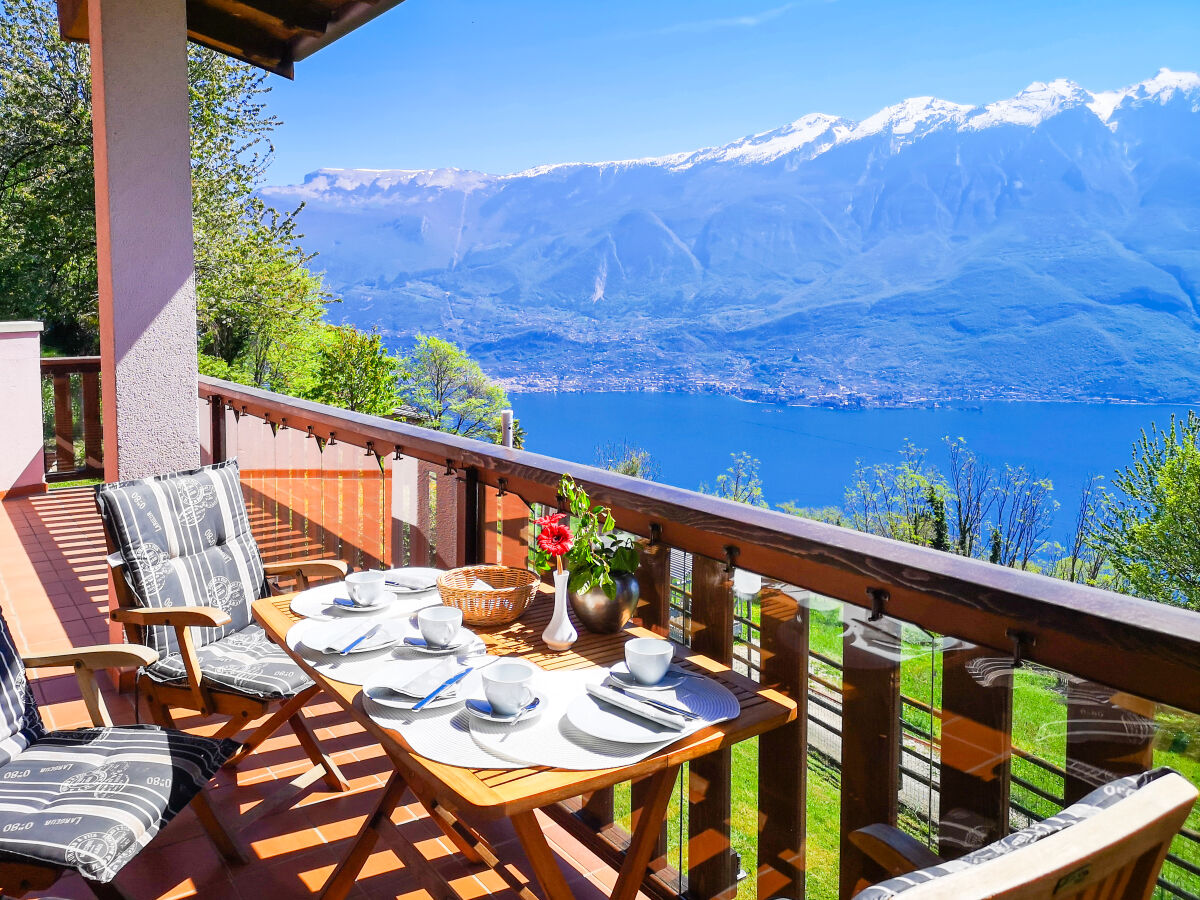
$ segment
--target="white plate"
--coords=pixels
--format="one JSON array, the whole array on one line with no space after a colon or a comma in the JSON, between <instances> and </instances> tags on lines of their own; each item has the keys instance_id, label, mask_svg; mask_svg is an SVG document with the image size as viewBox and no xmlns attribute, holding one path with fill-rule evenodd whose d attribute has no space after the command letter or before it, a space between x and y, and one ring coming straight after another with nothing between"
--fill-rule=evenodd
<instances>
[{"instance_id":1,"label":"white plate","mask_svg":"<svg viewBox=\"0 0 1200 900\"><path fill-rule=\"evenodd\" d=\"M399 710L412 710L416 703L420 702L421 698L408 696L397 691L389 686L381 684L370 684L363 687L364 695L380 705ZM460 685L455 685L435 699L426 704L422 709L435 709L463 702L463 698L457 689Z\"/></svg>"},{"instance_id":2,"label":"white plate","mask_svg":"<svg viewBox=\"0 0 1200 900\"><path fill-rule=\"evenodd\" d=\"M588 694L571 702L566 711L566 717L570 724L585 734L608 741L625 744L640 744L659 743L686 736L687 732L660 726L638 716L597 701Z\"/></svg>"},{"instance_id":3,"label":"white plate","mask_svg":"<svg viewBox=\"0 0 1200 900\"><path fill-rule=\"evenodd\" d=\"M401 596L437 591L436 579L447 570L424 567L405 567L385 570L385 588L392 593ZM393 580L405 582L415 581L424 582L424 587L413 587L402 585L392 585L386 583Z\"/></svg>"},{"instance_id":4,"label":"white plate","mask_svg":"<svg viewBox=\"0 0 1200 900\"><path fill-rule=\"evenodd\" d=\"M305 620L298 622L289 629L290 643L302 644L306 649L319 654L339 655L339 649L329 650L323 649L325 636L331 628L346 628L344 624L336 624L323 620ZM388 621L378 623L378 631L350 651L349 655L379 651L395 646L406 633L403 624ZM343 646L353 641L356 635L352 635L344 640ZM370 628L368 624L364 623L363 628Z\"/></svg>"},{"instance_id":5,"label":"white plate","mask_svg":"<svg viewBox=\"0 0 1200 900\"><path fill-rule=\"evenodd\" d=\"M493 712L490 705L486 699L476 698L471 698L466 701L465 708L468 714L481 721L503 725L512 723L517 715L501 716ZM545 711L548 700L546 695L539 691L533 691L533 697L538 700L538 706L522 715L519 725L534 721Z\"/></svg>"},{"instance_id":6,"label":"white plate","mask_svg":"<svg viewBox=\"0 0 1200 900\"><path fill-rule=\"evenodd\" d=\"M646 691L659 691L673 689L684 683L689 677L674 667L669 668L663 679L654 685L644 685L637 681L630 672L626 663L622 661L611 667L609 674L614 680L623 685L634 689Z\"/></svg>"}]
</instances>

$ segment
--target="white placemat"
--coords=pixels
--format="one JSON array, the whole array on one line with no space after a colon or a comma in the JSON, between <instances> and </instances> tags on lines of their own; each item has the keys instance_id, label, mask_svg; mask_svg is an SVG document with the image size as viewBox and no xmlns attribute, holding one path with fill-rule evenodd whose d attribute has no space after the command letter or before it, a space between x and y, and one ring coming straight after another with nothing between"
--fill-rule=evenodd
<instances>
[{"instance_id":1,"label":"white placemat","mask_svg":"<svg viewBox=\"0 0 1200 900\"><path fill-rule=\"evenodd\" d=\"M710 725L737 717L741 707L733 693L713 679L689 679L673 691L656 692L654 697L683 707L703 716L658 743L633 745L608 742L582 732L565 719L566 707L587 695L585 685L601 683L607 674L607 668L588 669L537 673L535 687L546 696L546 709L538 719L516 728L471 718L468 724L476 743L488 753L510 760L509 767L542 765L571 770L588 770L632 764Z\"/></svg>"},{"instance_id":2,"label":"white placemat","mask_svg":"<svg viewBox=\"0 0 1200 900\"><path fill-rule=\"evenodd\" d=\"M517 768L522 766L502 756L498 756L481 747L472 736L468 723L471 718L462 704L468 699L483 699L481 673L476 671L468 675L460 685L458 695L461 702L445 707L415 711L390 708L359 695L364 710L375 722L400 733L415 752L427 758L452 765L473 768ZM436 664L427 658L416 664L412 661L393 661L387 665L396 667L396 680L400 683L419 674L421 665L428 666ZM481 657L467 661L479 663Z\"/></svg>"},{"instance_id":3,"label":"white placemat","mask_svg":"<svg viewBox=\"0 0 1200 900\"><path fill-rule=\"evenodd\" d=\"M372 620L396 618L410 615L419 609L440 604L440 594L436 587L427 592L395 594L389 591L384 594L388 601L377 611L357 611L344 609L333 603L334 597L349 598L344 580L324 584L296 593L290 603L291 611L301 617L319 619L368 619ZM401 574L427 575L434 579L445 570L421 567L408 567L388 570L384 576L391 577Z\"/></svg>"},{"instance_id":4,"label":"white placemat","mask_svg":"<svg viewBox=\"0 0 1200 900\"><path fill-rule=\"evenodd\" d=\"M344 683L360 685L377 679L381 673L381 667L407 662L416 664L410 677L416 677L421 664L430 665L451 655L427 654L400 644L405 637L419 637L420 633L416 625L415 616L363 622L365 626L377 624L397 639L397 645L372 651L343 655L315 650L303 641L307 634L315 639L320 630L335 625L330 620L304 619L291 626L286 634L286 643L289 649L324 675ZM483 640L476 636L473 641L453 654L460 662L481 655L485 646ZM345 628L345 620L338 620L335 627Z\"/></svg>"}]
</instances>

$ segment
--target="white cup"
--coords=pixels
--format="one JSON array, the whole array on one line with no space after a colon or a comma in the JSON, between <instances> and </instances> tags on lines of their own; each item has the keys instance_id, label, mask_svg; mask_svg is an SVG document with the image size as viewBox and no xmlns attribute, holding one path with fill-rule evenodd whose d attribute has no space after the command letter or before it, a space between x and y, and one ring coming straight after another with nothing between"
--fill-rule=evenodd
<instances>
[{"instance_id":1,"label":"white cup","mask_svg":"<svg viewBox=\"0 0 1200 900\"><path fill-rule=\"evenodd\" d=\"M531 685L533 671L522 663L501 661L488 666L481 674L486 698L494 713L500 716L513 716L530 703L533 697Z\"/></svg>"},{"instance_id":2,"label":"white cup","mask_svg":"<svg viewBox=\"0 0 1200 900\"><path fill-rule=\"evenodd\" d=\"M347 575L346 585L350 600L358 606L373 606L382 602L385 591L385 576L382 571L366 570Z\"/></svg>"},{"instance_id":3,"label":"white cup","mask_svg":"<svg viewBox=\"0 0 1200 900\"><path fill-rule=\"evenodd\" d=\"M625 660L631 674L638 683L645 685L655 685L663 679L669 669L674 653L674 646L670 641L652 638L635 638L625 643Z\"/></svg>"},{"instance_id":4,"label":"white cup","mask_svg":"<svg viewBox=\"0 0 1200 900\"><path fill-rule=\"evenodd\" d=\"M433 606L421 610L416 614L419 631L430 648L444 648L452 643L461 629L463 616L460 608L447 606Z\"/></svg>"}]
</instances>

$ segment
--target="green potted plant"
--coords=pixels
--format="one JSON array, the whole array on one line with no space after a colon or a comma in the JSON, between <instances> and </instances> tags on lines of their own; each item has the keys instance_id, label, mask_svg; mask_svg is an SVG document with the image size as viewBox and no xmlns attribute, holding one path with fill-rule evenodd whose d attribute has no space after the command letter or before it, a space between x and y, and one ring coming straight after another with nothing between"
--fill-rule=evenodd
<instances>
[{"instance_id":1,"label":"green potted plant","mask_svg":"<svg viewBox=\"0 0 1200 900\"><path fill-rule=\"evenodd\" d=\"M574 543L562 559L569 572L568 591L572 608L584 626L593 633L612 633L620 630L635 614L640 593L635 573L639 562L636 536L616 530L610 508L593 504L586 491L567 476L563 476L558 489L566 512L555 515L570 518ZM534 564L537 569L548 572L554 565L550 554L540 548L534 552Z\"/></svg>"}]
</instances>

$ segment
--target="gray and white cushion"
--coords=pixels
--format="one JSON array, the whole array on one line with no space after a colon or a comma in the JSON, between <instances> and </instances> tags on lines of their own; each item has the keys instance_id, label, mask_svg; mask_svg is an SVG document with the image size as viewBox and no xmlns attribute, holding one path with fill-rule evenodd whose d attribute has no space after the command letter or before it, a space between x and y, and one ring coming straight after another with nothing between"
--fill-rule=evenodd
<instances>
[{"instance_id":1,"label":"gray and white cushion","mask_svg":"<svg viewBox=\"0 0 1200 900\"><path fill-rule=\"evenodd\" d=\"M268 593L258 547L251 533L236 460L198 469L98 486L96 503L125 564L125 573L138 604L149 609L187 606L213 606L229 614L232 622L224 627L192 629L194 642L200 647L239 631L251 622L250 603ZM174 629L155 625L145 630L144 642L163 657L177 651Z\"/></svg>"},{"instance_id":2,"label":"gray and white cushion","mask_svg":"<svg viewBox=\"0 0 1200 900\"><path fill-rule=\"evenodd\" d=\"M270 642L251 620L251 602L268 594L259 550L250 530L236 459L200 469L100 486L96 498L105 522L126 564L126 573L134 595L143 607L215 606L230 614L232 622L222 628L193 628L201 672L213 688L268 699L289 698L313 683L282 650ZM145 640L161 657L144 672L159 683L184 683L187 678L172 627L156 626L146 629Z\"/></svg>"},{"instance_id":3,"label":"gray and white cushion","mask_svg":"<svg viewBox=\"0 0 1200 900\"><path fill-rule=\"evenodd\" d=\"M0 614L0 766L5 765L44 734L44 726L33 695L32 689L27 680L24 666L2 614Z\"/></svg>"},{"instance_id":4,"label":"gray and white cushion","mask_svg":"<svg viewBox=\"0 0 1200 900\"><path fill-rule=\"evenodd\" d=\"M976 866L1013 852L1071 827L1126 799L1156 779L1172 772L1171 768L1161 767L1156 769L1114 780L1096 789L1079 801L1052 817L1035 823L1000 840L957 859L923 869L879 883L856 894L853 900L889 900L910 889L938 878Z\"/></svg>"},{"instance_id":5,"label":"gray and white cushion","mask_svg":"<svg viewBox=\"0 0 1200 900\"><path fill-rule=\"evenodd\" d=\"M235 741L210 739L148 725L49 732L0 768L0 861L37 864L73 869L92 881L107 882L190 802L238 746Z\"/></svg>"},{"instance_id":6,"label":"gray and white cushion","mask_svg":"<svg viewBox=\"0 0 1200 900\"><path fill-rule=\"evenodd\" d=\"M268 638L260 626L250 625L240 631L197 649L197 655L205 681L210 687L269 700L292 697L313 683L286 653ZM147 669L147 675L160 683L183 683L187 681L187 674L180 655L176 653L162 659L155 665Z\"/></svg>"}]
</instances>

